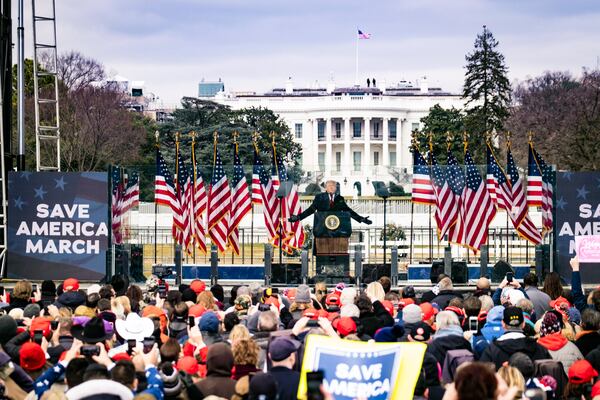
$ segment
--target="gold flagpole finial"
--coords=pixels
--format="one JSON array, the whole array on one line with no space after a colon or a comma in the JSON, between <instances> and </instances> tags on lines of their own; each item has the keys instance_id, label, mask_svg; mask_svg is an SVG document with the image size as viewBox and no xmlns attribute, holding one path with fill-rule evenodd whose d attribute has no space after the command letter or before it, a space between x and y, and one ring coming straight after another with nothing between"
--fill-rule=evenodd
<instances>
[{"instance_id":1,"label":"gold flagpole finial","mask_svg":"<svg viewBox=\"0 0 600 400\"><path fill-rule=\"evenodd\" d=\"M215 145L217 143L218 139L218 132L216 131L214 131L213 136Z\"/></svg>"},{"instance_id":2,"label":"gold flagpole finial","mask_svg":"<svg viewBox=\"0 0 600 400\"><path fill-rule=\"evenodd\" d=\"M158 130L156 130L154 135L155 137L155 141L158 146L160 134Z\"/></svg>"},{"instance_id":3,"label":"gold flagpole finial","mask_svg":"<svg viewBox=\"0 0 600 400\"><path fill-rule=\"evenodd\" d=\"M450 150L452 143L453 137L452 135L448 130L446 134L446 139L447 151L451 151Z\"/></svg>"},{"instance_id":4,"label":"gold flagpole finial","mask_svg":"<svg viewBox=\"0 0 600 400\"><path fill-rule=\"evenodd\" d=\"M508 131L506 132L507 148L510 149L511 145L511 137L512 135L510 131Z\"/></svg>"},{"instance_id":5,"label":"gold flagpole finial","mask_svg":"<svg viewBox=\"0 0 600 400\"><path fill-rule=\"evenodd\" d=\"M259 137L259 133L256 131L255 130L252 134L252 141L256 144L257 142Z\"/></svg>"},{"instance_id":6,"label":"gold flagpole finial","mask_svg":"<svg viewBox=\"0 0 600 400\"><path fill-rule=\"evenodd\" d=\"M175 133L176 143L180 142L179 141L180 133L178 132Z\"/></svg>"},{"instance_id":7,"label":"gold flagpole finial","mask_svg":"<svg viewBox=\"0 0 600 400\"><path fill-rule=\"evenodd\" d=\"M468 148L468 138L469 136L467 132L465 130L463 133L463 142L464 150L465 154Z\"/></svg>"},{"instance_id":8,"label":"gold flagpole finial","mask_svg":"<svg viewBox=\"0 0 600 400\"><path fill-rule=\"evenodd\" d=\"M192 131L189 132L190 135L192 139L192 143L193 142L195 141L196 133L196 132L192 130Z\"/></svg>"},{"instance_id":9,"label":"gold flagpole finial","mask_svg":"<svg viewBox=\"0 0 600 400\"><path fill-rule=\"evenodd\" d=\"M271 134L272 140L272 144L275 145L275 139L276 133L275 131L271 131L270 136Z\"/></svg>"},{"instance_id":10,"label":"gold flagpole finial","mask_svg":"<svg viewBox=\"0 0 600 400\"><path fill-rule=\"evenodd\" d=\"M427 135L428 141L428 145L430 153L434 152L433 151L433 132L430 131Z\"/></svg>"},{"instance_id":11,"label":"gold flagpole finial","mask_svg":"<svg viewBox=\"0 0 600 400\"><path fill-rule=\"evenodd\" d=\"M236 131L234 131L233 134L233 140L234 144L238 145L236 144L238 143L237 139L239 135L240 134Z\"/></svg>"},{"instance_id":12,"label":"gold flagpole finial","mask_svg":"<svg viewBox=\"0 0 600 400\"><path fill-rule=\"evenodd\" d=\"M532 143L533 139L533 133L534 132L530 131L528 133L528 139L529 143Z\"/></svg>"}]
</instances>

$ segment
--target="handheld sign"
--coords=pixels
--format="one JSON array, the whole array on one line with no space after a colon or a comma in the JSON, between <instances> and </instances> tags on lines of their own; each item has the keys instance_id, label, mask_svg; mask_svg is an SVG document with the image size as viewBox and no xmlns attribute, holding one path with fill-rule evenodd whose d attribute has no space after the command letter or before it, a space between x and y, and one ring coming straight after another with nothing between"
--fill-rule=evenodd
<instances>
[{"instance_id":1,"label":"handheld sign","mask_svg":"<svg viewBox=\"0 0 600 400\"><path fill-rule=\"evenodd\" d=\"M324 371L323 384L324 388L337 400L352 400L356 398L363 398L379 400L394 399L411 399L417 382L426 348L425 344L416 342L406 343L368 343L338 339L317 335L310 335L306 340L306 344L301 372L301 377L298 392L298 398L305 398L307 387L306 373L320 370Z\"/></svg>"},{"instance_id":2,"label":"handheld sign","mask_svg":"<svg viewBox=\"0 0 600 400\"><path fill-rule=\"evenodd\" d=\"M600 235L590 235L586 236L575 236L575 243L576 253L580 262L587 263L593 263L600 262Z\"/></svg>"}]
</instances>

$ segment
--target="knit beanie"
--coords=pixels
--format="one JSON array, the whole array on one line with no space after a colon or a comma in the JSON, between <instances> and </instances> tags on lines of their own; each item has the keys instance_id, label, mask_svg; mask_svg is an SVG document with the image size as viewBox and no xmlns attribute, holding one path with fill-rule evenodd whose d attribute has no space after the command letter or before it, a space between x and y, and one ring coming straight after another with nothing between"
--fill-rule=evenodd
<instances>
[{"instance_id":1,"label":"knit beanie","mask_svg":"<svg viewBox=\"0 0 600 400\"><path fill-rule=\"evenodd\" d=\"M541 337L546 336L551 334L556 333L561 331L561 325L555 313L547 312L544 316L541 326L540 333Z\"/></svg>"},{"instance_id":2,"label":"knit beanie","mask_svg":"<svg viewBox=\"0 0 600 400\"><path fill-rule=\"evenodd\" d=\"M37 304L29 304L24 308L23 313L23 317L31 319L39 316L41 309L39 305Z\"/></svg>"},{"instance_id":3,"label":"knit beanie","mask_svg":"<svg viewBox=\"0 0 600 400\"><path fill-rule=\"evenodd\" d=\"M176 397L180 395L182 390L182 384L179 375L178 371L174 369L170 363L165 363L162 367L160 371L160 375L164 385L164 392L166 397Z\"/></svg>"},{"instance_id":4,"label":"knit beanie","mask_svg":"<svg viewBox=\"0 0 600 400\"><path fill-rule=\"evenodd\" d=\"M310 288L306 285L299 285L296 292L295 301L297 303L309 303L311 302L310 293Z\"/></svg>"},{"instance_id":5,"label":"knit beanie","mask_svg":"<svg viewBox=\"0 0 600 400\"><path fill-rule=\"evenodd\" d=\"M17 334L17 324L15 320L11 317L7 315L2 315L4 316L0 316L0 344L4 345L7 342Z\"/></svg>"}]
</instances>

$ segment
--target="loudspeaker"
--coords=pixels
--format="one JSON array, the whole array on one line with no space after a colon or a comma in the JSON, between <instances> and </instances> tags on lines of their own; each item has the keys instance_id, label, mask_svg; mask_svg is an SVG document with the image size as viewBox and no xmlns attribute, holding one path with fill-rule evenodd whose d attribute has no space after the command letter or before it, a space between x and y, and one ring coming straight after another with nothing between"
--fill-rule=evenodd
<instances>
[{"instance_id":1,"label":"loudspeaker","mask_svg":"<svg viewBox=\"0 0 600 400\"><path fill-rule=\"evenodd\" d=\"M444 273L444 261L442 260L434 260L431 267L430 274L430 279L432 284L437 284L439 275Z\"/></svg>"},{"instance_id":2,"label":"loudspeaker","mask_svg":"<svg viewBox=\"0 0 600 400\"><path fill-rule=\"evenodd\" d=\"M510 264L503 260L499 260L494 266L492 272L491 277L492 275L492 282L497 283L502 281L508 272L512 272L514 276L514 271L511 266Z\"/></svg>"},{"instance_id":3,"label":"loudspeaker","mask_svg":"<svg viewBox=\"0 0 600 400\"><path fill-rule=\"evenodd\" d=\"M388 264L385 265L381 264L367 264L363 265L362 282L366 284L379 280L383 276L390 277L391 273L391 266Z\"/></svg>"},{"instance_id":4,"label":"loudspeaker","mask_svg":"<svg viewBox=\"0 0 600 400\"><path fill-rule=\"evenodd\" d=\"M272 271L272 277L271 282L278 284L291 284L298 285L302 283L301 278L301 265L297 264L287 264L287 271L286 268L286 264L279 264L273 263L271 267Z\"/></svg>"},{"instance_id":5,"label":"loudspeaker","mask_svg":"<svg viewBox=\"0 0 600 400\"><path fill-rule=\"evenodd\" d=\"M138 245L131 245L130 266L130 274L136 282L142 282L146 280L143 274L143 247Z\"/></svg>"},{"instance_id":6,"label":"loudspeaker","mask_svg":"<svg viewBox=\"0 0 600 400\"><path fill-rule=\"evenodd\" d=\"M452 264L451 274L451 278L454 283L464 284L468 282L468 269L466 261L453 261Z\"/></svg>"}]
</instances>

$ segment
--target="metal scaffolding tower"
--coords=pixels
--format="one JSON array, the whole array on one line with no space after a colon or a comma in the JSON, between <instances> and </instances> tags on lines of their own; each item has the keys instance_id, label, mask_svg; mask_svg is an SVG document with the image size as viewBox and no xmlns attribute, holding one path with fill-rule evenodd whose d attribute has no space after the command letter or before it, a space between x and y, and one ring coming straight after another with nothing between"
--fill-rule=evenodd
<instances>
[{"instance_id":1,"label":"metal scaffolding tower","mask_svg":"<svg viewBox=\"0 0 600 400\"><path fill-rule=\"evenodd\" d=\"M41 0L32 0L34 57L33 61L34 79L35 122L36 132L36 170L41 171L60 171L60 136L58 72L57 58L55 0L50 1L50 10L46 10L46 15L37 15L36 3ZM38 42L41 31L48 41L44 42ZM41 82L45 84L40 88Z\"/></svg>"}]
</instances>

